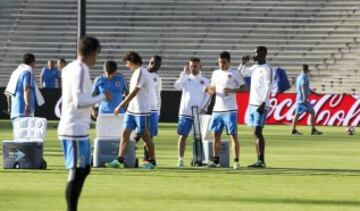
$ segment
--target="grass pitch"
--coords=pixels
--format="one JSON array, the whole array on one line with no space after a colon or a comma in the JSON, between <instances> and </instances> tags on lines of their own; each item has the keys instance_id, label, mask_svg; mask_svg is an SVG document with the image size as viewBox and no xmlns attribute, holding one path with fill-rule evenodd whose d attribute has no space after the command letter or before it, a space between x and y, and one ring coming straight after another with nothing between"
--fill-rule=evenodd
<instances>
[{"instance_id":1,"label":"grass pitch","mask_svg":"<svg viewBox=\"0 0 360 211\"><path fill-rule=\"evenodd\" d=\"M156 148L158 168L152 171L139 169L93 169L85 184L79 203L79 210L167 210L207 210L260 210L360 210L360 135L350 136L345 135L345 128L339 127L319 127L325 134L321 136L310 136L310 127L299 127L300 131L304 132L304 136L290 136L290 126L266 126L264 133L267 140L266 159L268 168L261 170L248 169L245 166L255 161L256 156L250 129L244 126L239 126L239 136L241 144L241 153L240 158L241 170L223 169L202 169L189 167L191 156L191 138L187 142L186 160L187 168L181 169L175 168L177 160L177 137L175 124L160 124L160 133L156 140ZM67 178L67 172L64 167L61 149L56 133L57 122L49 122L44 155L48 165L48 170L2 170L2 155L0 161L0 210L66 210L64 191ZM0 121L0 140L11 139L11 121ZM142 158L142 150L138 150L138 155Z\"/></svg>"}]
</instances>

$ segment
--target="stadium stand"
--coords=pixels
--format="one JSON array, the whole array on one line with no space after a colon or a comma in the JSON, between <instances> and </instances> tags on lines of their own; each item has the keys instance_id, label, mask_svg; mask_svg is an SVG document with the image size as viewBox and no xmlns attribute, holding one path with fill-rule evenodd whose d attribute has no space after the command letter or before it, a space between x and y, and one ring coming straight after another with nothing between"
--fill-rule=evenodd
<instances>
[{"instance_id":1,"label":"stadium stand","mask_svg":"<svg viewBox=\"0 0 360 211\"><path fill-rule=\"evenodd\" d=\"M101 63L106 59L114 59L119 62L124 52L128 50L138 50L146 61L151 55L158 54L163 57L163 66L159 73L163 79L165 89L172 90L172 85L188 58L192 56L199 56L203 61L203 74L208 77L217 65L217 57L220 51L228 50L232 53L233 65L237 66L241 56L252 53L255 46L264 44L269 50L268 61L273 66L279 66L287 70L293 82L301 68L301 64L308 63L313 70L313 86L318 92L333 93L360 93L358 83L360 75L360 3L356 0L320 0L316 1L300 0L204 0L200 1L186 0L134 0L130 1L118 0L87 0L87 34L99 37L103 47L99 63L92 74L93 78L101 73ZM24 52L33 52L37 57L37 72L46 64L47 59L63 57L70 61L75 56L76 36L76 24L77 0L5 0L0 2L0 86L5 86L10 72L15 68ZM129 76L129 72L121 64L120 71Z\"/></svg>"}]
</instances>

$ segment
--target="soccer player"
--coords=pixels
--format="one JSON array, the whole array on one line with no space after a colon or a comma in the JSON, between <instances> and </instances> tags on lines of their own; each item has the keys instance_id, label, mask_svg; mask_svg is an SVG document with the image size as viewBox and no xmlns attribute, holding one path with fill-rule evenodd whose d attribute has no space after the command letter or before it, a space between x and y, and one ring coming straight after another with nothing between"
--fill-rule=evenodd
<instances>
[{"instance_id":1,"label":"soccer player","mask_svg":"<svg viewBox=\"0 0 360 211\"><path fill-rule=\"evenodd\" d=\"M268 109L270 105L269 102L269 97L271 92L273 77L273 72L269 65L266 62L267 48L263 46L258 46L255 50L255 54L252 59L258 64L255 64L249 68L245 68L245 64L250 60L250 56L246 56L242 57L242 62L240 66L239 65L239 70L243 76L246 75L250 75L251 77L250 96L248 108L247 119L247 124L253 128L253 135L255 140L255 144L257 156L257 162L248 166L254 168L266 168L265 159L265 139L263 135L263 129L264 127Z\"/></svg>"},{"instance_id":2,"label":"soccer player","mask_svg":"<svg viewBox=\"0 0 360 211\"><path fill-rule=\"evenodd\" d=\"M295 135L302 135L296 128L297 122L300 115L304 112L310 113L312 131L311 129L311 135L321 135L322 133L315 128L315 113L309 101L309 97L310 93L318 95L317 93L310 89L309 79L308 77L310 73L310 70L307 64L303 64L302 67L302 73L297 77L296 84L297 97L296 98L296 108L292 124L292 134Z\"/></svg>"},{"instance_id":3,"label":"soccer player","mask_svg":"<svg viewBox=\"0 0 360 211\"><path fill-rule=\"evenodd\" d=\"M154 144L149 129L149 117L151 110L151 105L152 89L151 87L153 84L151 75L147 69L142 66L142 59L138 53L131 50L124 55L123 60L128 68L133 72L130 83L130 93L126 97L114 110L116 116L122 108L128 105L124 120L124 125L122 133L121 142L119 148L119 158L105 164L105 166L109 168L124 168L124 158L130 138L130 136L133 130L138 134L139 134L144 141L149 155L149 162L144 162L143 168L148 169L153 169L156 165Z\"/></svg>"},{"instance_id":4,"label":"soccer player","mask_svg":"<svg viewBox=\"0 0 360 211\"><path fill-rule=\"evenodd\" d=\"M126 96L128 91L127 87L127 83L125 78L122 74L117 74L117 63L111 60L107 60L109 61L105 61L103 68L104 74L96 78L94 82L92 92L94 96L98 95L102 92L107 91L111 92L112 96L112 101L100 101L99 106L98 113L103 114L114 113L115 108L122 102L124 96ZM124 113L126 109L122 108L119 113ZM93 108L93 113L95 113L94 110Z\"/></svg>"},{"instance_id":5,"label":"soccer player","mask_svg":"<svg viewBox=\"0 0 360 211\"><path fill-rule=\"evenodd\" d=\"M8 110L10 113L10 118L13 120L20 117L24 117L28 116L33 117L35 110L35 105L36 101L39 105L43 105L43 99L40 93L36 84L35 77L33 73L33 69L35 66L35 55L28 53L23 55L22 62L15 71L14 70L11 76L5 92L7 96L8 104Z\"/></svg>"},{"instance_id":6,"label":"soccer player","mask_svg":"<svg viewBox=\"0 0 360 211\"><path fill-rule=\"evenodd\" d=\"M77 59L66 66L62 72L62 107L61 116L58 128L58 135L62 145L66 167L69 171L69 175L65 193L68 211L73 211L77 210L77 204L85 179L90 172L91 156L91 149L89 137L91 106L103 100L111 100L111 92L105 92L93 97L91 94L92 85L89 70L96 63L97 57L100 51L100 42L94 37L85 36L80 39L77 51Z\"/></svg>"},{"instance_id":7,"label":"soccer player","mask_svg":"<svg viewBox=\"0 0 360 211\"><path fill-rule=\"evenodd\" d=\"M193 123L192 107L196 105L201 113L205 113L207 107L210 101L210 97L204 90L210 83L209 79L206 78L201 75L201 62L199 58L194 57L189 60L188 65L185 65L184 69L181 73L179 78L175 81L174 87L179 90L182 90L182 94L179 112L178 127L177 132L179 136L178 141L178 160L177 167L184 167L184 157L186 140L190 131L192 127Z\"/></svg>"},{"instance_id":8,"label":"soccer player","mask_svg":"<svg viewBox=\"0 0 360 211\"><path fill-rule=\"evenodd\" d=\"M48 60L47 67L44 67L40 75L41 84L42 84L44 88L56 88L56 80L58 84L58 87L60 87L60 72L55 66L55 62L52 60Z\"/></svg>"},{"instance_id":9,"label":"soccer player","mask_svg":"<svg viewBox=\"0 0 360 211\"><path fill-rule=\"evenodd\" d=\"M151 102L151 111L149 119L149 128L150 136L153 138L158 135L158 125L160 113L161 103L161 99L162 81L157 72L160 69L162 60L161 56L155 55L149 61L148 67L147 68L149 72L152 79L152 83L153 83L150 87L152 88L151 95L152 93ZM146 162L144 163L149 162L149 154L146 148L145 143L144 145L144 157L143 161ZM140 134L137 134L137 137L135 137L135 140L139 141L140 137Z\"/></svg>"},{"instance_id":10,"label":"soccer player","mask_svg":"<svg viewBox=\"0 0 360 211\"><path fill-rule=\"evenodd\" d=\"M234 159L233 168L236 169L240 169L239 158L239 152L240 148L237 131L237 112L238 108L236 98L236 93L247 90L243 79L235 69L230 68L231 60L230 52L224 51L220 53L218 60L219 69L212 72L211 85L205 89L210 95L216 95L215 102L210 127L214 135L214 141L213 148L214 156L212 161L207 166L211 168L215 168L220 166L220 157L221 137L224 127L225 127L231 139Z\"/></svg>"}]
</instances>

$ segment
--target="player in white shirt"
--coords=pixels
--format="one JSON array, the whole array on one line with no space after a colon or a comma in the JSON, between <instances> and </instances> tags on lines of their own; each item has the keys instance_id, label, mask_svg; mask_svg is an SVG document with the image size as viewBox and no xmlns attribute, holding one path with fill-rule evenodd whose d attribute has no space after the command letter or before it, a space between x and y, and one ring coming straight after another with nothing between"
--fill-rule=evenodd
<instances>
[{"instance_id":1,"label":"player in white shirt","mask_svg":"<svg viewBox=\"0 0 360 211\"><path fill-rule=\"evenodd\" d=\"M204 88L206 88L209 84L209 80L201 75L201 62L199 58L191 58L188 64L188 66L186 65L183 72L181 72L180 77L176 81L174 85L177 90L182 90L182 96L179 111L178 129L177 131L179 136L178 143L178 155L179 159L177 165L179 167L183 167L184 163L183 158L184 158L185 146L186 140L190 131L192 127L193 123L192 107L197 106L201 113L205 113L207 107L210 102L210 98L208 94L204 92Z\"/></svg>"},{"instance_id":2,"label":"player in white shirt","mask_svg":"<svg viewBox=\"0 0 360 211\"><path fill-rule=\"evenodd\" d=\"M244 77L246 75L251 76L251 80L250 95L249 104L247 114L247 124L252 127L255 139L257 156L258 161L248 166L254 168L266 168L265 161L265 139L263 135L263 129L266 120L268 108L270 107L269 100L270 95L274 76L273 72L271 68L266 62L267 48L263 46L258 46L255 50L255 55L251 58L258 63L246 69L245 64L250 60L250 56L246 56L242 57L242 62L238 69Z\"/></svg>"},{"instance_id":3,"label":"player in white shirt","mask_svg":"<svg viewBox=\"0 0 360 211\"><path fill-rule=\"evenodd\" d=\"M220 159L221 135L224 128L225 127L231 139L234 159L233 169L240 169L239 160L239 153L240 147L237 134L237 112L238 108L236 98L236 93L247 90L243 79L235 69L230 68L231 60L230 52L222 51L218 59L219 68L212 73L211 85L205 89L211 95L216 95L214 108L213 110L211 123L210 127L214 134L214 143L213 148L214 154L213 161L207 167L219 167Z\"/></svg>"},{"instance_id":4,"label":"player in white shirt","mask_svg":"<svg viewBox=\"0 0 360 211\"><path fill-rule=\"evenodd\" d=\"M91 106L103 100L111 100L111 95L108 91L92 98L92 84L89 71L92 66L96 63L97 57L100 51L100 43L96 38L84 36L79 42L77 53L77 59L66 66L62 71L62 101L61 116L58 128L58 135L61 142L64 154L66 168L70 170L66 190L67 210L77 210L77 204L85 179L90 172L91 156L91 149L89 136Z\"/></svg>"},{"instance_id":5,"label":"player in white shirt","mask_svg":"<svg viewBox=\"0 0 360 211\"><path fill-rule=\"evenodd\" d=\"M142 59L138 53L131 50L124 55L123 60L128 68L133 72L130 82L130 92L122 102L116 108L114 112L116 116L122 108L128 105L124 120L124 129L123 127L121 142L119 148L119 157L111 162L106 163L106 167L113 168L124 168L124 158L130 138L130 136L133 130L138 134L139 134L144 141L149 155L149 162L144 162L143 168L148 169L152 169L156 167L154 144L150 133L149 124L149 118L151 111L151 100L153 90L151 86L153 85L152 79L151 75L147 69L142 67Z\"/></svg>"},{"instance_id":6,"label":"player in white shirt","mask_svg":"<svg viewBox=\"0 0 360 211\"><path fill-rule=\"evenodd\" d=\"M147 67L147 68L151 76L151 80L153 84L150 87L152 88L151 95L152 93L151 100L151 111L149 119L149 131L152 138L158 135L158 124L160 115L161 103L161 99L162 81L160 77L156 72L160 69L162 60L160 56L156 55L149 60L149 63ZM144 146L144 157L143 161L145 162L149 162L149 155L145 145ZM138 141L140 139L140 135L138 133L134 140Z\"/></svg>"}]
</instances>

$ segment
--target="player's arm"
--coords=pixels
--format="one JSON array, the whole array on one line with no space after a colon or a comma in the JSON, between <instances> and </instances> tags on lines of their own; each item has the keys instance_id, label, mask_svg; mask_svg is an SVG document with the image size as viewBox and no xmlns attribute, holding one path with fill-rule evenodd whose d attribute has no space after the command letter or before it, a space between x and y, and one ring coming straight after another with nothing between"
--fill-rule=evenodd
<instances>
[{"instance_id":1,"label":"player's arm","mask_svg":"<svg viewBox=\"0 0 360 211\"><path fill-rule=\"evenodd\" d=\"M25 73L23 82L24 92L24 98L25 108L24 113L27 117L30 113L30 98L31 94L32 80L32 74L30 72L26 72L28 73Z\"/></svg>"},{"instance_id":2,"label":"player's arm","mask_svg":"<svg viewBox=\"0 0 360 211\"><path fill-rule=\"evenodd\" d=\"M190 73L190 70L188 65L186 65L185 64L184 69L181 73L179 78L175 81L174 86L176 89L181 90L183 88L184 84L188 78Z\"/></svg>"},{"instance_id":3,"label":"player's arm","mask_svg":"<svg viewBox=\"0 0 360 211\"><path fill-rule=\"evenodd\" d=\"M6 95L7 99L7 107L8 105L7 110L9 114L11 111L11 95Z\"/></svg>"},{"instance_id":4,"label":"player's arm","mask_svg":"<svg viewBox=\"0 0 360 211\"><path fill-rule=\"evenodd\" d=\"M246 55L248 56L244 56L240 59L242 60L240 65L239 65L237 69L242 77L250 77L252 72L251 69L246 66L247 62L250 60L250 56Z\"/></svg>"},{"instance_id":5,"label":"player's arm","mask_svg":"<svg viewBox=\"0 0 360 211\"><path fill-rule=\"evenodd\" d=\"M213 73L211 78L210 85L205 86L203 90L203 91L211 96L213 96L216 92L216 86L214 78L215 79L214 73Z\"/></svg>"},{"instance_id":6,"label":"player's arm","mask_svg":"<svg viewBox=\"0 0 360 211\"><path fill-rule=\"evenodd\" d=\"M140 91L140 87L135 87L135 89L129 93L121 103L116 107L114 111L115 115L116 115L120 112L121 108L125 107L139 92Z\"/></svg>"},{"instance_id":7,"label":"player's arm","mask_svg":"<svg viewBox=\"0 0 360 211\"><path fill-rule=\"evenodd\" d=\"M74 104L74 105L77 109L89 107L103 100L111 100L112 97L110 92L105 92L100 94L96 96L92 96L83 92L84 72L85 71L81 69L78 74L75 78L72 85L72 96Z\"/></svg>"},{"instance_id":8,"label":"player's arm","mask_svg":"<svg viewBox=\"0 0 360 211\"><path fill-rule=\"evenodd\" d=\"M236 87L238 88L224 88L223 92L226 93L237 93L244 92L248 91L248 90L243 78L242 77L238 72L235 72L234 75L234 80L236 84Z\"/></svg>"},{"instance_id":9,"label":"player's arm","mask_svg":"<svg viewBox=\"0 0 360 211\"><path fill-rule=\"evenodd\" d=\"M43 68L40 74L40 83L42 87L44 87L43 84L44 80L44 76L45 68Z\"/></svg>"},{"instance_id":10,"label":"player's arm","mask_svg":"<svg viewBox=\"0 0 360 211\"><path fill-rule=\"evenodd\" d=\"M162 84L162 80L159 76L159 83L157 89L158 104L157 107L159 109L159 113L161 109L161 98Z\"/></svg>"}]
</instances>

